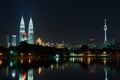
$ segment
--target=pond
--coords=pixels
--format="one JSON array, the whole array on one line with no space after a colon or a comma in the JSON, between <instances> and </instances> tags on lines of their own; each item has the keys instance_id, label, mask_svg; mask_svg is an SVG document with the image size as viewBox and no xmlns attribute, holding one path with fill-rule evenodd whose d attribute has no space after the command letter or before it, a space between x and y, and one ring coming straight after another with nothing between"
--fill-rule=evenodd
<instances>
[{"instance_id":1,"label":"pond","mask_svg":"<svg viewBox=\"0 0 120 80\"><path fill-rule=\"evenodd\" d=\"M55 58L51 59L43 58L45 59L33 58L17 58L5 59L1 58L0 61L0 80L120 80L120 58L109 58L103 57L99 58L89 57L83 58L85 57L72 57L70 58Z\"/></svg>"}]
</instances>

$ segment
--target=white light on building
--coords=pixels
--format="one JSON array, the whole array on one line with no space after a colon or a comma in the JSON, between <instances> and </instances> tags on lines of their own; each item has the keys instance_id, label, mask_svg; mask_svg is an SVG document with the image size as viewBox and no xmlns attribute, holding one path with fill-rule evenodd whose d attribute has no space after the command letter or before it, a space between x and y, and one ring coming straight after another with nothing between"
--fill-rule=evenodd
<instances>
[{"instance_id":1,"label":"white light on building","mask_svg":"<svg viewBox=\"0 0 120 80\"><path fill-rule=\"evenodd\" d=\"M16 46L16 35L12 35L12 46Z\"/></svg>"}]
</instances>

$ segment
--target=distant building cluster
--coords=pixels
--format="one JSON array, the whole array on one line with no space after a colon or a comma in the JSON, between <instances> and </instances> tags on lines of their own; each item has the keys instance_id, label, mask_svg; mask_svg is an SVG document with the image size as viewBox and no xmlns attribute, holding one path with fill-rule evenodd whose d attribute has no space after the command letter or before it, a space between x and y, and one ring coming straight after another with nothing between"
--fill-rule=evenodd
<instances>
[{"instance_id":1,"label":"distant building cluster","mask_svg":"<svg viewBox=\"0 0 120 80\"><path fill-rule=\"evenodd\" d=\"M38 45L51 47L61 48L65 48L65 44L64 41L61 43L55 43L43 42L41 38L37 38L36 43Z\"/></svg>"},{"instance_id":2,"label":"distant building cluster","mask_svg":"<svg viewBox=\"0 0 120 80\"><path fill-rule=\"evenodd\" d=\"M34 31L32 18L30 17L28 28L28 34L25 30L26 28L23 16L22 17L20 22L19 35L19 42L25 41L30 44L34 44ZM17 36L16 35L12 35L11 41L11 45L10 43L10 39L9 41L10 38L8 34L6 37L6 41L7 45L6 43L7 46L5 47L9 47L10 45L12 46L16 46L17 44L17 37L16 39Z\"/></svg>"}]
</instances>

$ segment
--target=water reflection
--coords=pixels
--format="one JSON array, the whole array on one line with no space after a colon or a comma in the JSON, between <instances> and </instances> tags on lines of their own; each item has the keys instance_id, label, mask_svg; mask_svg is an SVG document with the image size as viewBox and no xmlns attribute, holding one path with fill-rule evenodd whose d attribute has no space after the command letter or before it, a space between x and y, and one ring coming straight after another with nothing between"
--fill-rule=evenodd
<instances>
[{"instance_id":1,"label":"water reflection","mask_svg":"<svg viewBox=\"0 0 120 80\"><path fill-rule=\"evenodd\" d=\"M119 76L120 72L120 58L102 58L86 57L88 58L82 57L76 57L78 58L72 57L68 58L64 59L65 58L59 58L59 60L57 56L57 58L49 59L47 61L46 57L45 59L40 59L34 58L36 59L30 58L24 58L4 59L0 59L0 80L4 78L6 80L26 80L62 80L60 79L65 80L90 80L88 79L95 80L119 80L120 78ZM100 77L100 79L97 78Z\"/></svg>"},{"instance_id":2,"label":"water reflection","mask_svg":"<svg viewBox=\"0 0 120 80\"><path fill-rule=\"evenodd\" d=\"M19 72L19 80L26 80L26 73L20 74ZM29 80L29 79L28 78L28 80Z\"/></svg>"},{"instance_id":3,"label":"water reflection","mask_svg":"<svg viewBox=\"0 0 120 80\"><path fill-rule=\"evenodd\" d=\"M23 64L23 59L22 60L21 58L20 63Z\"/></svg>"},{"instance_id":4,"label":"water reflection","mask_svg":"<svg viewBox=\"0 0 120 80\"><path fill-rule=\"evenodd\" d=\"M0 60L0 65L2 65L2 60Z\"/></svg>"}]
</instances>

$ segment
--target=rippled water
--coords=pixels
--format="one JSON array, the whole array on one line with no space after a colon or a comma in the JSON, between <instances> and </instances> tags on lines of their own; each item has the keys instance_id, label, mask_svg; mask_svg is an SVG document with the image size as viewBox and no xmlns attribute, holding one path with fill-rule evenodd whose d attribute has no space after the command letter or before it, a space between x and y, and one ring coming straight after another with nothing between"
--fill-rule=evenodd
<instances>
[{"instance_id":1,"label":"rippled water","mask_svg":"<svg viewBox=\"0 0 120 80\"><path fill-rule=\"evenodd\" d=\"M49 59L45 58L41 59L37 58L18 58L4 59L0 59L0 80L120 80L120 58L104 58L93 58L89 57L85 58L81 57L76 57L78 58L63 58L61 59L57 58Z\"/></svg>"}]
</instances>

